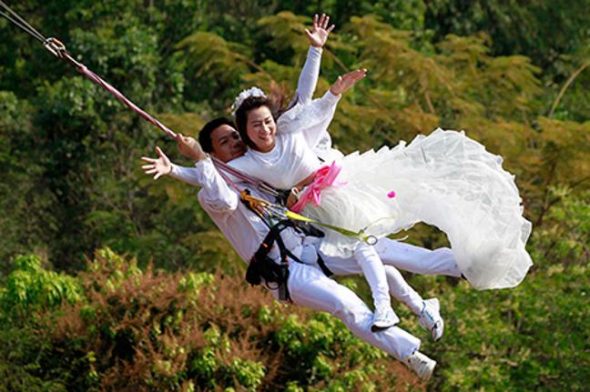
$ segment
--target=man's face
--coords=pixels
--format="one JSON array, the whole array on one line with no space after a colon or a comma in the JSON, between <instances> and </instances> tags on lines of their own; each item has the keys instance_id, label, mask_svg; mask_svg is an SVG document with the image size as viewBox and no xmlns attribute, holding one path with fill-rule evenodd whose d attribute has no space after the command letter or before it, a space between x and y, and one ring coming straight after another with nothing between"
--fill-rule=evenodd
<instances>
[{"instance_id":1,"label":"man's face","mask_svg":"<svg viewBox=\"0 0 590 392\"><path fill-rule=\"evenodd\" d=\"M212 155L223 162L228 162L243 155L246 151L246 147L237 131L232 127L226 124L223 124L215 129L211 134L212 148Z\"/></svg>"}]
</instances>

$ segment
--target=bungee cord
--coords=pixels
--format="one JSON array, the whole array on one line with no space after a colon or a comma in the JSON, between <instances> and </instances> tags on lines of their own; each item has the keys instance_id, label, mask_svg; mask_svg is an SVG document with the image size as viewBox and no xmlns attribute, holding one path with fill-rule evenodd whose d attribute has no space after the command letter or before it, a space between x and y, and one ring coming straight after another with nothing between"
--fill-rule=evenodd
<instances>
[{"instance_id":1,"label":"bungee cord","mask_svg":"<svg viewBox=\"0 0 590 392\"><path fill-rule=\"evenodd\" d=\"M0 5L7 13L0 10L0 14L27 33L36 39L43 43L47 39L27 22L15 12L6 4L0 0Z\"/></svg>"}]
</instances>

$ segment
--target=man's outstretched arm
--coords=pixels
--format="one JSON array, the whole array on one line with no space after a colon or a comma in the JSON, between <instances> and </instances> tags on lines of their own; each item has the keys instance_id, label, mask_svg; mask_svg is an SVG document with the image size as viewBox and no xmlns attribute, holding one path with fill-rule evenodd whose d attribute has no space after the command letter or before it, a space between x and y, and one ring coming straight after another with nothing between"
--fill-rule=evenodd
<instances>
[{"instance_id":1,"label":"man's outstretched arm","mask_svg":"<svg viewBox=\"0 0 590 392\"><path fill-rule=\"evenodd\" d=\"M155 180L165 175L168 175L176 179L192 185L201 187L199 194L199 200L204 208L218 212L232 212L237 208L239 201L239 196L230 188L214 166L212 160L204 153L195 139L185 137L179 134L177 137L179 151L186 157L192 160L196 161L195 167L184 167L173 164L162 150L158 147L155 148L159 158L142 157L142 161L147 162L142 167L146 174L153 175Z\"/></svg>"}]
</instances>

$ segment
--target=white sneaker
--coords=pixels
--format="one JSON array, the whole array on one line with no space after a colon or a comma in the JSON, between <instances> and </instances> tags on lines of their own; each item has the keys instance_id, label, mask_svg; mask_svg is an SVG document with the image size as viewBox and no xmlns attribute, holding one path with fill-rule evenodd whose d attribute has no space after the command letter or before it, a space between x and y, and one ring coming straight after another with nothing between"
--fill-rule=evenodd
<instances>
[{"instance_id":1,"label":"white sneaker","mask_svg":"<svg viewBox=\"0 0 590 392\"><path fill-rule=\"evenodd\" d=\"M400 322L400 320L393 310L390 305L384 305L380 306L377 306L374 313L373 323L371 329L372 332L377 332L391 327Z\"/></svg>"},{"instance_id":2,"label":"white sneaker","mask_svg":"<svg viewBox=\"0 0 590 392\"><path fill-rule=\"evenodd\" d=\"M441 316L439 311L440 307L438 299L434 298L423 301L423 308L420 314L419 321L420 325L427 329L427 330L431 332L432 337L435 341L439 340L442 336L444 331L444 322Z\"/></svg>"},{"instance_id":3,"label":"white sneaker","mask_svg":"<svg viewBox=\"0 0 590 392\"><path fill-rule=\"evenodd\" d=\"M413 354L405 358L402 362L407 365L410 369L414 371L420 379L426 381L430 379L432 375L437 362L431 359L419 351L415 351Z\"/></svg>"}]
</instances>

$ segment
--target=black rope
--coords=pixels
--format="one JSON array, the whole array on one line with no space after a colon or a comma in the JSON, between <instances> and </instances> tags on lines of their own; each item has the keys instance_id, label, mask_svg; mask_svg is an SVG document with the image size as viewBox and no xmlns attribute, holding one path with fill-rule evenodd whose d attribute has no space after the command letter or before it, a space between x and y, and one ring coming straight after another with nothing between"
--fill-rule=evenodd
<instances>
[{"instance_id":1,"label":"black rope","mask_svg":"<svg viewBox=\"0 0 590 392\"><path fill-rule=\"evenodd\" d=\"M4 12L0 11L0 15L4 16L7 19L33 37L43 43L46 39L46 38L15 12L7 5L4 2L0 1L0 5L4 10L8 12L8 14Z\"/></svg>"}]
</instances>

